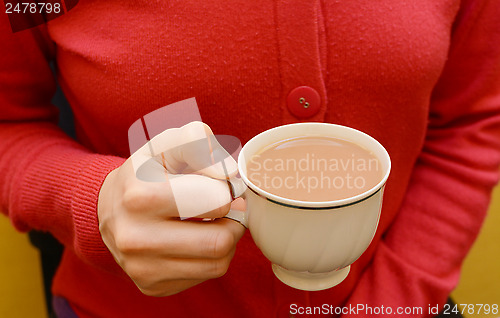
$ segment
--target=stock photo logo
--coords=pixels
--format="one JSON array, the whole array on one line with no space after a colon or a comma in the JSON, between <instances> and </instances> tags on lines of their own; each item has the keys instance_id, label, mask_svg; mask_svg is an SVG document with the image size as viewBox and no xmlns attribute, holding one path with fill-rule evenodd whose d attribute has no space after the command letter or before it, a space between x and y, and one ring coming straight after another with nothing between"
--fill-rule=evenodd
<instances>
[{"instance_id":1,"label":"stock photo logo","mask_svg":"<svg viewBox=\"0 0 500 318\"><path fill-rule=\"evenodd\" d=\"M169 184L179 215L182 219L196 217L202 214L221 207L232 201L232 186L229 180L235 177L238 173L236 159L241 149L241 142L237 137L226 135L214 135L208 126L203 123L195 98L191 98L165 106L147 114L133 123L130 127L128 133L128 138L132 164L137 178L147 182L165 182ZM226 193L226 196L200 203L192 197L205 187L217 187L221 189L220 193Z\"/></svg>"},{"instance_id":2,"label":"stock photo logo","mask_svg":"<svg viewBox=\"0 0 500 318\"><path fill-rule=\"evenodd\" d=\"M29 29L51 21L63 15L72 9L78 4L79 0L53 0L33 1L23 0L19 1L15 0L4 0L5 12L8 16L11 27L13 33Z\"/></svg>"}]
</instances>

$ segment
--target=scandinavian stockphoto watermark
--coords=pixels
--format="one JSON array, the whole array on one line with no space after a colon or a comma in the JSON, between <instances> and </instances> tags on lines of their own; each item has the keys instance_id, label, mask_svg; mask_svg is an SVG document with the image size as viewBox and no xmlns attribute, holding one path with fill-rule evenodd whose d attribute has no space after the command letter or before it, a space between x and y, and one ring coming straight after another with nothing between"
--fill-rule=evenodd
<instances>
[{"instance_id":1,"label":"scandinavian stockphoto watermark","mask_svg":"<svg viewBox=\"0 0 500 318\"><path fill-rule=\"evenodd\" d=\"M307 193L311 193L319 189L326 190L361 190L366 188L368 184L367 177L367 172L381 171L379 159L360 157L353 153L350 157L336 158L330 158L320 157L313 153L304 153L299 156L292 158L262 158L261 155L255 155L251 158L248 167L248 177L257 187L267 189L274 189L299 190Z\"/></svg>"},{"instance_id":2,"label":"scandinavian stockphoto watermark","mask_svg":"<svg viewBox=\"0 0 500 318\"><path fill-rule=\"evenodd\" d=\"M344 306L334 306L330 304L323 304L320 306L301 306L292 302L289 308L290 315L301 315L305 314L310 315L341 315L355 317L382 317L399 316L403 315L409 317L415 317L425 315L435 316L441 313L442 316L473 315L497 315L499 314L499 305L483 303L475 304L445 304L443 307L438 304L429 304L426 306L400 306L396 307L383 305L373 306L366 304L348 304Z\"/></svg>"}]
</instances>

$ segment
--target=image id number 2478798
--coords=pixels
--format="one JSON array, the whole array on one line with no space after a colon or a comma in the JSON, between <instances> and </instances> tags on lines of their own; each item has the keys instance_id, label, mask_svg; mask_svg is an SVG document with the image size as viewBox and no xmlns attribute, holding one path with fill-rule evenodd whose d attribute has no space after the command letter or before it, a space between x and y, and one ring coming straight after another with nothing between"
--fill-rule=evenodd
<instances>
[{"instance_id":1,"label":"image id number 2478798","mask_svg":"<svg viewBox=\"0 0 500 318\"><path fill-rule=\"evenodd\" d=\"M37 14L52 13L60 13L62 9L61 7L61 3L57 2L53 3L49 2L45 3L46 2L15 2L13 3L9 2L5 2L5 9L7 14L13 14L18 13L26 14L30 13L34 14L39 13Z\"/></svg>"}]
</instances>

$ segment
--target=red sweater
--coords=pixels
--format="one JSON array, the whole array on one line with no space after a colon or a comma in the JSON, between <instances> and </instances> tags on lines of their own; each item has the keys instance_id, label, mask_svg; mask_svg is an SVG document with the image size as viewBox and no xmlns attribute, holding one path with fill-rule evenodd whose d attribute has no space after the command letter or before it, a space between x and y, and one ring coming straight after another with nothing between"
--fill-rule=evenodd
<instances>
[{"instance_id":1,"label":"red sweater","mask_svg":"<svg viewBox=\"0 0 500 318\"><path fill-rule=\"evenodd\" d=\"M40 28L41 34L24 31L12 35L5 12L0 14L0 210L9 216L17 230L35 229L49 231L67 247L52 292L66 298L81 317L270 317L287 313L291 306L345 306L361 304L396 309L401 306L421 307L425 313L402 316L428 316L428 305L443 304L459 278L460 265L481 227L492 188L497 181L500 149L500 1L465 0L371 1L213 1L103 1L81 0L72 11ZM256 247L248 233L243 237L227 274L170 297L154 298L143 295L116 264L100 237L96 212L98 193L105 176L129 156L127 130L134 121L157 108L195 95L204 121L217 133L238 136L243 142L262 131L281 124L303 121L317 121L337 123L357 128L375 137L388 149L394 166L387 185L379 228L369 249L353 265L348 278L338 286L321 292L302 292L287 287L274 278L270 265ZM55 86L48 62L51 58L56 60L57 77L74 111L77 143L63 134L54 123L58 114L50 102ZM295 118L286 97L297 86L308 86L320 93L319 109L306 119ZM361 311L359 317L371 316Z\"/></svg>"}]
</instances>

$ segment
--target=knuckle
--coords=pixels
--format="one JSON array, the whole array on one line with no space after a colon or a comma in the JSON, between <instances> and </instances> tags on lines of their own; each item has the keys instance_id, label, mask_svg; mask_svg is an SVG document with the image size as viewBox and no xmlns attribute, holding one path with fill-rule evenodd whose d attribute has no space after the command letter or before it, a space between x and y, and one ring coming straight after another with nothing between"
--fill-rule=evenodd
<instances>
[{"instance_id":1,"label":"knuckle","mask_svg":"<svg viewBox=\"0 0 500 318\"><path fill-rule=\"evenodd\" d=\"M137 211L141 212L150 210L160 202L164 201L162 197L168 195L168 189L163 189L166 191L160 192L158 191L160 183L155 183L155 185L149 184L145 184L139 181L139 183L127 188L124 192L122 196L122 204L127 210L132 211Z\"/></svg>"},{"instance_id":2,"label":"knuckle","mask_svg":"<svg viewBox=\"0 0 500 318\"><path fill-rule=\"evenodd\" d=\"M109 220L101 220L103 219L99 220L99 226L98 224L99 231L101 234L101 236L106 245L109 246L108 242L108 237L111 236L112 236L110 232L108 221Z\"/></svg>"},{"instance_id":3,"label":"knuckle","mask_svg":"<svg viewBox=\"0 0 500 318\"><path fill-rule=\"evenodd\" d=\"M196 121L189 123L182 127L181 128L182 135L185 142L189 142L199 140L205 138L206 138L212 134L211 130L209 126L202 122Z\"/></svg>"},{"instance_id":4,"label":"knuckle","mask_svg":"<svg viewBox=\"0 0 500 318\"><path fill-rule=\"evenodd\" d=\"M183 126L186 130L198 132L199 131L206 132L206 130L210 129L208 125L205 123L198 121L193 121Z\"/></svg>"},{"instance_id":5,"label":"knuckle","mask_svg":"<svg viewBox=\"0 0 500 318\"><path fill-rule=\"evenodd\" d=\"M137 241L132 235L128 233L124 233L124 231L122 231L115 235L115 245L120 254L127 255L132 254L137 251L141 249Z\"/></svg>"},{"instance_id":6,"label":"knuckle","mask_svg":"<svg viewBox=\"0 0 500 318\"><path fill-rule=\"evenodd\" d=\"M146 200L144 193L141 191L139 187L133 186L132 187L128 187L123 194L122 201L123 206L127 209L130 210L138 210L142 208L143 204Z\"/></svg>"}]
</instances>

